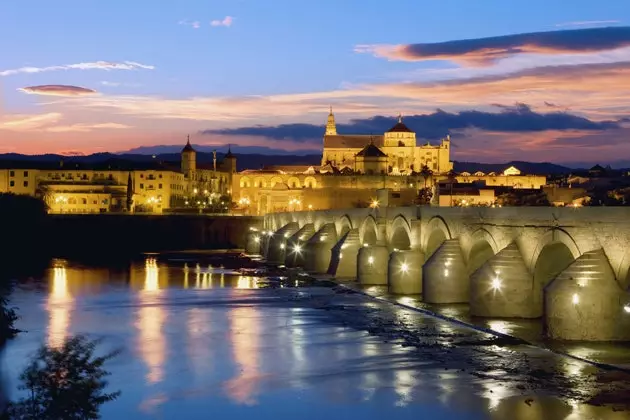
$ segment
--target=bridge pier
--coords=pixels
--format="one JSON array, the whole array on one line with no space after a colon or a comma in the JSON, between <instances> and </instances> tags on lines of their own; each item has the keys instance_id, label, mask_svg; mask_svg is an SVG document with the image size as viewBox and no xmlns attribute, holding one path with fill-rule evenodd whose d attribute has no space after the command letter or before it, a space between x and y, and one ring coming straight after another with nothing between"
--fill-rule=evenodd
<instances>
[{"instance_id":1,"label":"bridge pier","mask_svg":"<svg viewBox=\"0 0 630 420\"><path fill-rule=\"evenodd\" d=\"M336 228L333 223L329 223L322 226L308 241L304 247L305 256L304 267L305 270L312 273L323 274L327 273L330 266L331 256L331 251L337 242L337 237Z\"/></svg>"},{"instance_id":2,"label":"bridge pier","mask_svg":"<svg viewBox=\"0 0 630 420\"><path fill-rule=\"evenodd\" d=\"M308 223L298 230L295 234L288 238L286 245L286 250L285 265L288 267L304 267L305 261L305 253L304 246L315 233L313 223Z\"/></svg>"},{"instance_id":3,"label":"bridge pier","mask_svg":"<svg viewBox=\"0 0 630 420\"><path fill-rule=\"evenodd\" d=\"M269 244L270 242L271 236L273 232L269 231L263 231L261 234L261 238L260 249L262 257L266 259L268 255Z\"/></svg>"},{"instance_id":4,"label":"bridge pier","mask_svg":"<svg viewBox=\"0 0 630 420\"><path fill-rule=\"evenodd\" d=\"M577 259L544 289L545 307L545 324L548 337L564 340L605 341L621 341L630 340L630 294L622 290L616 279L607 257L602 249L585 253Z\"/></svg>"},{"instance_id":5,"label":"bridge pier","mask_svg":"<svg viewBox=\"0 0 630 420\"><path fill-rule=\"evenodd\" d=\"M383 245L373 245L371 246L365 246L359 249L357 259L357 279L360 284L367 285L386 285L388 281L388 273L389 251L387 247Z\"/></svg>"},{"instance_id":6,"label":"bridge pier","mask_svg":"<svg viewBox=\"0 0 630 420\"><path fill-rule=\"evenodd\" d=\"M276 264L280 265L285 264L287 239L300 229L297 222L291 222L286 225L274 233L270 238L267 255L267 261L272 264Z\"/></svg>"},{"instance_id":7,"label":"bridge pier","mask_svg":"<svg viewBox=\"0 0 630 420\"><path fill-rule=\"evenodd\" d=\"M247 234L247 239L245 251L248 255L261 255L262 253L261 241L262 241L261 233L257 230L252 230Z\"/></svg>"},{"instance_id":8,"label":"bridge pier","mask_svg":"<svg viewBox=\"0 0 630 420\"><path fill-rule=\"evenodd\" d=\"M536 300L532 274L528 270L521 253L516 243L512 243L492 257L471 276L470 289L470 312L472 316L510 318L535 318L540 316L539 310Z\"/></svg>"},{"instance_id":9,"label":"bridge pier","mask_svg":"<svg viewBox=\"0 0 630 420\"><path fill-rule=\"evenodd\" d=\"M360 246L361 248L359 230L357 229L351 229L345 234L331 250L331 260L328 273L336 278L345 279L356 279L357 275L357 257Z\"/></svg>"},{"instance_id":10,"label":"bridge pier","mask_svg":"<svg viewBox=\"0 0 630 420\"><path fill-rule=\"evenodd\" d=\"M463 303L469 301L469 295L470 281L458 239L451 239L445 241L425 263L423 269L423 301L430 303Z\"/></svg>"},{"instance_id":11,"label":"bridge pier","mask_svg":"<svg viewBox=\"0 0 630 420\"><path fill-rule=\"evenodd\" d=\"M404 250L402 251L393 251L390 256L388 266L387 275L390 292L396 294L418 294L422 293L423 287L423 273L424 253L417 250Z\"/></svg>"}]
</instances>

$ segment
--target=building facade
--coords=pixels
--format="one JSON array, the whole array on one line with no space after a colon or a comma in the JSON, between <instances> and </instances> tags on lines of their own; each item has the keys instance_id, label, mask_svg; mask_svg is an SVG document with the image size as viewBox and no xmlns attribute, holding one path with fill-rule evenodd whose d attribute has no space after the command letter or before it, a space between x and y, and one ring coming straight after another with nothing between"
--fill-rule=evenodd
<instances>
[{"instance_id":1,"label":"building facade","mask_svg":"<svg viewBox=\"0 0 630 420\"><path fill-rule=\"evenodd\" d=\"M450 160L450 152L451 144L449 136L441 140L439 145L426 144L418 146L415 132L408 128L403 122L402 116L399 116L398 122L389 130L382 135L338 134L334 115L331 108L327 123L323 143L322 166L329 164L340 169L347 167L357 172L362 172L362 168L356 157L366 146L371 144L377 147L387 158L386 173L396 175L408 175L414 172L420 172L426 165L434 174L445 174L453 169L453 164Z\"/></svg>"},{"instance_id":2,"label":"building facade","mask_svg":"<svg viewBox=\"0 0 630 420\"><path fill-rule=\"evenodd\" d=\"M93 165L62 162L57 164L45 163L16 162L7 164L0 171L0 192L43 197L52 213L100 213L129 211L153 213L161 213L169 209L186 208L204 208L232 193L233 176L236 171L236 159L230 150L221 162L216 162L216 153L212 165L198 165L195 151L188 141L181 154L181 163L172 163L156 161L148 162L109 161Z\"/></svg>"}]
</instances>

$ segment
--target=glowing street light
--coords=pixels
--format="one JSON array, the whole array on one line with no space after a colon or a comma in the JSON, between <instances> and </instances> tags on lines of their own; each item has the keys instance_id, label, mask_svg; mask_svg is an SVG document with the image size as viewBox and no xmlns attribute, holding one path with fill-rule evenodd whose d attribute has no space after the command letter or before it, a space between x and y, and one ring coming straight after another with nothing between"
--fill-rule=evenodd
<instances>
[{"instance_id":1,"label":"glowing street light","mask_svg":"<svg viewBox=\"0 0 630 420\"><path fill-rule=\"evenodd\" d=\"M495 276L492 281L492 287L495 291L501 289L502 283L498 276Z\"/></svg>"},{"instance_id":2,"label":"glowing street light","mask_svg":"<svg viewBox=\"0 0 630 420\"><path fill-rule=\"evenodd\" d=\"M368 262L371 266L374 262L374 258L373 256L369 256L368 261Z\"/></svg>"},{"instance_id":3,"label":"glowing street light","mask_svg":"<svg viewBox=\"0 0 630 420\"><path fill-rule=\"evenodd\" d=\"M298 244L297 243L294 247L294 252L298 254L302 253L301 252L301 246Z\"/></svg>"},{"instance_id":4,"label":"glowing street light","mask_svg":"<svg viewBox=\"0 0 630 420\"><path fill-rule=\"evenodd\" d=\"M401 266L401 270L403 273L407 273L409 271L409 267L407 263L403 263Z\"/></svg>"},{"instance_id":5,"label":"glowing street light","mask_svg":"<svg viewBox=\"0 0 630 420\"><path fill-rule=\"evenodd\" d=\"M373 199L370 204L370 207L374 209L378 208L380 203L379 202L377 199Z\"/></svg>"}]
</instances>

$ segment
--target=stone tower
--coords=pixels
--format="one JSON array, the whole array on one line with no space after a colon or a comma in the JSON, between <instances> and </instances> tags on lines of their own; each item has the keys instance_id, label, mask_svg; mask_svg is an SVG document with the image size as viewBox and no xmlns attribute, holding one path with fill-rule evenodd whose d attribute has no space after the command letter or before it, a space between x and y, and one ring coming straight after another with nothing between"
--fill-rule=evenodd
<instances>
[{"instance_id":1,"label":"stone tower","mask_svg":"<svg viewBox=\"0 0 630 420\"><path fill-rule=\"evenodd\" d=\"M196 152L191 145L189 136L188 135L187 143L182 150L181 155L181 170L188 179L193 179L196 171Z\"/></svg>"},{"instance_id":2,"label":"stone tower","mask_svg":"<svg viewBox=\"0 0 630 420\"><path fill-rule=\"evenodd\" d=\"M231 151L231 145L228 145L228 151L224 157L224 166L225 170L229 173L235 173L236 171L236 157Z\"/></svg>"},{"instance_id":3,"label":"stone tower","mask_svg":"<svg viewBox=\"0 0 630 420\"><path fill-rule=\"evenodd\" d=\"M326 129L325 135L337 135L337 131L336 126L334 115L332 109L332 105L330 108L330 112L327 120Z\"/></svg>"}]
</instances>

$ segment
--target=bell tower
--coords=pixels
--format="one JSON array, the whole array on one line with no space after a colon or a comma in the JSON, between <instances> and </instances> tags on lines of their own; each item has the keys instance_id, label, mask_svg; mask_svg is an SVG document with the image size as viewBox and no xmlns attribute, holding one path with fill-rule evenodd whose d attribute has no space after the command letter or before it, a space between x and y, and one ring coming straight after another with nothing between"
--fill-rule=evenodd
<instances>
[{"instance_id":1,"label":"bell tower","mask_svg":"<svg viewBox=\"0 0 630 420\"><path fill-rule=\"evenodd\" d=\"M187 143L183 149L181 153L181 169L182 171L188 179L193 179L196 171L196 152L190 143L190 139L188 135Z\"/></svg>"},{"instance_id":2,"label":"bell tower","mask_svg":"<svg viewBox=\"0 0 630 420\"><path fill-rule=\"evenodd\" d=\"M332 109L332 105L330 108L330 112L328 116L325 135L337 135L337 131L336 127L335 118Z\"/></svg>"}]
</instances>

